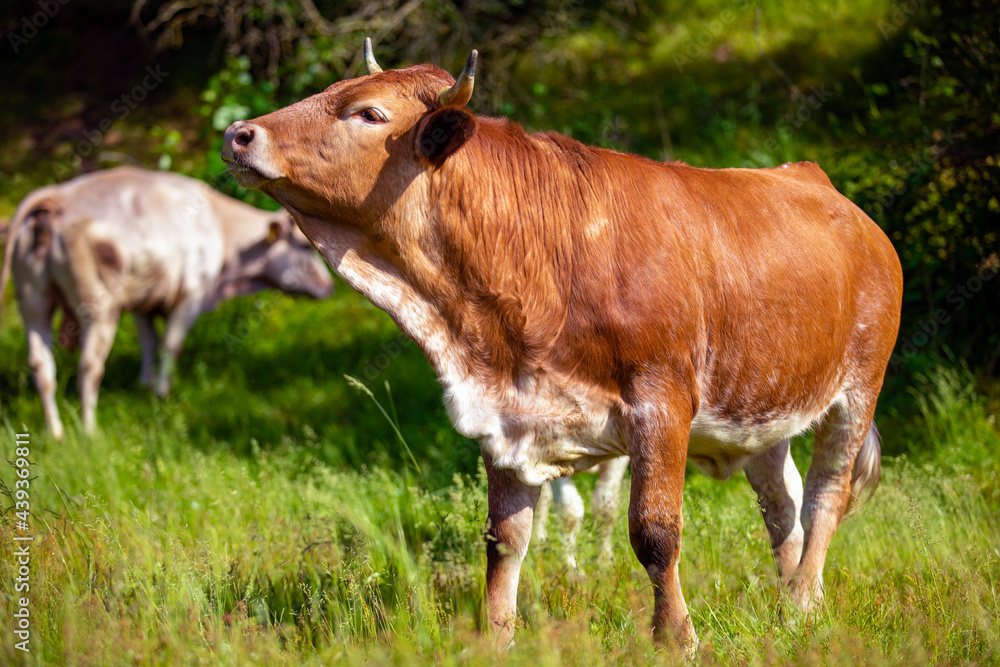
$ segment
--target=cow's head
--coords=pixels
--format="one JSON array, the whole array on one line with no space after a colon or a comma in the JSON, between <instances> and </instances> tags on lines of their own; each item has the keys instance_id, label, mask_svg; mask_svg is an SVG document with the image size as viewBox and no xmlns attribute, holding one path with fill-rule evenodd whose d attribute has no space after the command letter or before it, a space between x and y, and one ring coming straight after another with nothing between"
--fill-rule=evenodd
<instances>
[{"instance_id":1,"label":"cow's head","mask_svg":"<svg viewBox=\"0 0 1000 667\"><path fill-rule=\"evenodd\" d=\"M225 298L262 289L275 288L294 295L303 295L318 299L327 297L333 290L332 278L324 262L287 212L279 211L268 221L259 238L239 252L238 265L224 272L221 296Z\"/></svg>"},{"instance_id":2,"label":"cow's head","mask_svg":"<svg viewBox=\"0 0 1000 667\"><path fill-rule=\"evenodd\" d=\"M473 51L457 82L447 72L433 65L419 65L399 70L382 71L371 54L370 40L366 40L365 52L368 75L334 84L323 92L295 104L250 121L237 121L226 130L222 155L235 179L243 185L264 191L287 208L312 217L362 225L380 220L419 175L437 168L476 133L476 119L463 108L471 97L478 52Z\"/></svg>"}]
</instances>

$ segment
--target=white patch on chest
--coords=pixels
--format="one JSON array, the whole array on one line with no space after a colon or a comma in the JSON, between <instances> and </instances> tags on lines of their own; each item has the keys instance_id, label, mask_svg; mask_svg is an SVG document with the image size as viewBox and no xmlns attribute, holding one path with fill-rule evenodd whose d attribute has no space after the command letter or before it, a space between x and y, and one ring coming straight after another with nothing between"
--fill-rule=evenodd
<instances>
[{"instance_id":1,"label":"white patch on chest","mask_svg":"<svg viewBox=\"0 0 1000 667\"><path fill-rule=\"evenodd\" d=\"M455 429L466 437L479 439L481 446L498 467L513 471L525 484L535 485L591 467L603 460L626 453L610 400L599 392L576 381L540 371L531 376L519 378L517 386L509 382L497 386L472 375L469 354L461 341L454 340L439 310L413 288L395 268L378 258L358 254L365 244L358 233L305 219L298 223L341 278L390 315L426 354L444 387L444 401Z\"/></svg>"},{"instance_id":2,"label":"white patch on chest","mask_svg":"<svg viewBox=\"0 0 1000 667\"><path fill-rule=\"evenodd\" d=\"M487 387L468 378L452 378L442 375L441 380L445 387L446 406L455 426L472 424L489 425L487 429L474 433L461 431L469 437L478 437L485 452L490 455L496 466L513 471L523 483L535 485L590 468L598 462L626 453L611 401L596 391L570 379L540 373L532 377L520 379L519 386ZM482 410L481 405L490 405L489 411Z\"/></svg>"}]
</instances>

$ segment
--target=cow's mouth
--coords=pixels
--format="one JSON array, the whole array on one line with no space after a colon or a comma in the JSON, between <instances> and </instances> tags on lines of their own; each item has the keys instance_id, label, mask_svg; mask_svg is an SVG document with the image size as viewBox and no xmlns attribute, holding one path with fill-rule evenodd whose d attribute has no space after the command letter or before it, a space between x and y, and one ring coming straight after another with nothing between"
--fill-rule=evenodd
<instances>
[{"instance_id":1,"label":"cow's mouth","mask_svg":"<svg viewBox=\"0 0 1000 667\"><path fill-rule=\"evenodd\" d=\"M233 158L227 159L223 157L225 163L229 172L241 186L252 189L257 189L264 183L272 179L268 178L255 168L245 164Z\"/></svg>"}]
</instances>

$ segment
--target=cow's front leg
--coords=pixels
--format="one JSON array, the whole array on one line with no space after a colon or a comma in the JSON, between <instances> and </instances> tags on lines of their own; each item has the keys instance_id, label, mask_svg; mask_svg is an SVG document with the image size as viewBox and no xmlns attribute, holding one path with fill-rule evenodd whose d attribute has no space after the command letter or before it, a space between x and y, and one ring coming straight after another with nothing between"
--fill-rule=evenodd
<instances>
[{"instance_id":1,"label":"cow's front leg","mask_svg":"<svg viewBox=\"0 0 1000 667\"><path fill-rule=\"evenodd\" d=\"M563 552L563 559L568 568L575 571L578 567L576 556L576 547L577 539L585 514L585 509L583 500L575 486L571 477L563 477L551 481L553 497L553 504L557 507L559 538L559 542Z\"/></svg>"},{"instance_id":2,"label":"cow's front leg","mask_svg":"<svg viewBox=\"0 0 1000 667\"><path fill-rule=\"evenodd\" d=\"M155 358L160 342L153 316L148 313L133 313L138 335L142 357L140 379L140 385L149 386L153 381L153 375Z\"/></svg>"},{"instance_id":3,"label":"cow's front leg","mask_svg":"<svg viewBox=\"0 0 1000 667\"><path fill-rule=\"evenodd\" d=\"M517 613L516 604L520 568L530 541L534 511L541 487L527 485L521 482L509 471L495 467L489 454L484 451L483 456L487 473L488 487L488 515L485 532L487 553L487 575L486 584L487 606L491 631L498 646L505 647L512 642Z\"/></svg>"},{"instance_id":4,"label":"cow's front leg","mask_svg":"<svg viewBox=\"0 0 1000 667\"><path fill-rule=\"evenodd\" d=\"M202 310L202 300L188 298L170 313L166 321L159 370L153 389L155 394L162 398L169 394L171 383L177 360L188 332Z\"/></svg>"},{"instance_id":5,"label":"cow's front leg","mask_svg":"<svg viewBox=\"0 0 1000 667\"><path fill-rule=\"evenodd\" d=\"M629 464L629 458L624 456L603 462L599 466L598 478L593 493L593 513L599 529L601 538L601 550L599 556L600 561L603 567L610 567L613 557L613 547L612 540L615 520L618 515L618 510L620 503L620 491L625 472Z\"/></svg>"},{"instance_id":6,"label":"cow's front leg","mask_svg":"<svg viewBox=\"0 0 1000 667\"><path fill-rule=\"evenodd\" d=\"M690 425L690 402L684 414L684 401L676 401L679 407L676 412L668 408L662 411L646 406L636 410L629 424L628 445L632 468L629 520L630 541L638 559L645 568L653 585L654 597L652 628L654 639L668 644L674 641L681 651L692 654L697 647L697 637L690 619L681 588L678 571L682 525L681 505Z\"/></svg>"}]
</instances>

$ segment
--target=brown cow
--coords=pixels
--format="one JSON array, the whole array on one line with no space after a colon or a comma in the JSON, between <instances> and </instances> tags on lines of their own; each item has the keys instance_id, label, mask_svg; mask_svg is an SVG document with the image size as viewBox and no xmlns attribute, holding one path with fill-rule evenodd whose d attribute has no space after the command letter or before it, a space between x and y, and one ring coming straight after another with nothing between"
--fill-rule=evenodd
<instances>
[{"instance_id":1,"label":"brown cow","mask_svg":"<svg viewBox=\"0 0 1000 667\"><path fill-rule=\"evenodd\" d=\"M828 546L853 497L875 488L879 473L879 444L872 417L899 323L902 278L899 260L884 233L810 162L767 169L702 169L589 147L555 133L530 135L508 120L476 116L464 109L472 94L476 51L456 83L447 72L429 64L382 72L367 51L370 74L335 84L320 94L251 121L236 121L226 132L222 155L239 183L265 191L286 207L340 276L389 314L426 354L439 375L455 429L479 441L489 481L487 591L490 620L501 644L512 637L519 570L529 541L534 509L542 483L626 453L632 461L629 537L654 586L653 635L673 636L688 651L697 644L678 577L682 490L687 459L721 480L743 469L759 497L781 578L797 608L809 611L823 598L822 573ZM815 447L804 488L789 452L789 437L815 427Z\"/></svg>"},{"instance_id":2,"label":"brown cow","mask_svg":"<svg viewBox=\"0 0 1000 667\"><path fill-rule=\"evenodd\" d=\"M57 308L65 310L61 337L64 343L81 342L79 384L84 430L93 431L98 390L122 311L132 311L136 321L142 353L141 381L162 396L168 392L172 369L188 331L198 316L228 298L270 287L323 299L334 288L329 272L286 212L265 212L217 192L203 182L176 174L123 167L85 175L34 191L21 202L12 221L0 277L0 295L12 271L29 347L29 360L41 397L48 427L57 440L64 434L55 399L55 364L51 349L52 319ZM154 319L167 318L161 342ZM159 372L153 379L153 365L157 351L161 352Z\"/></svg>"}]
</instances>

